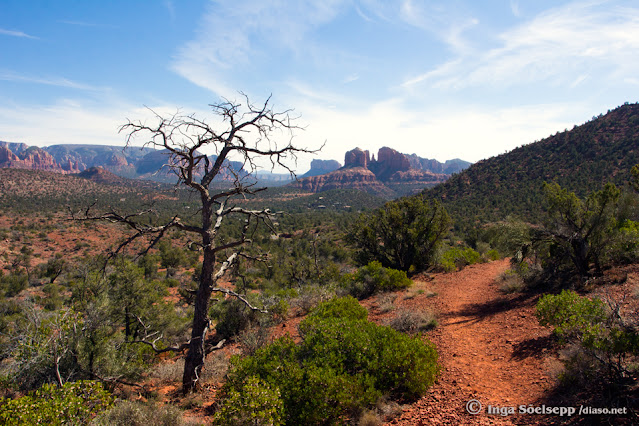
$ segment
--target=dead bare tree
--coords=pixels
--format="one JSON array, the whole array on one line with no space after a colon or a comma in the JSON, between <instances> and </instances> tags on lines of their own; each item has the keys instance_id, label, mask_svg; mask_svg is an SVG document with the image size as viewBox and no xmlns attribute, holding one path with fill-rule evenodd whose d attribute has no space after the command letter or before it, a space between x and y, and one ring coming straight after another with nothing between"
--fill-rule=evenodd
<instances>
[{"instance_id":1,"label":"dead bare tree","mask_svg":"<svg viewBox=\"0 0 639 426\"><path fill-rule=\"evenodd\" d=\"M208 313L211 296L214 292L222 292L239 299L252 309L257 310L243 296L231 290L215 286L217 282L243 256L242 247L251 241L249 233L256 221L269 221L273 214L269 209L251 210L232 204L234 199L257 193L266 188L256 188L253 183L247 183L239 173L231 173L233 183L231 189L215 191L211 188L212 181L227 171L230 159L242 161L244 170L256 171L258 158L267 159L273 167L279 166L294 174L290 160L296 161L298 153L309 153L315 151L297 147L292 144L293 132L298 129L289 110L278 112L273 110L269 98L259 106L252 104L244 93L242 102L224 100L210 106L217 121L213 125L193 115L182 115L178 113L165 117L153 112L155 120L153 125L131 120L119 130L127 133L127 147L139 136L145 137L144 145L167 150L169 154L168 167L178 178L177 186L185 186L200 196L201 208L197 225L188 224L177 215L162 225L150 226L140 221L140 213L122 215L114 212L92 217L87 209L83 219L100 219L127 224L134 232L116 251L143 236L151 236L151 247L172 227L195 235L203 254L202 269L194 299L194 313L190 340L175 349L187 349L183 378L183 389L185 393L196 390L206 354L205 341L210 325ZM244 217L243 229L237 240L221 241L217 236L226 219L232 215ZM203 151L208 148L215 151L216 157L213 163ZM279 138L286 138L283 144Z\"/></svg>"}]
</instances>

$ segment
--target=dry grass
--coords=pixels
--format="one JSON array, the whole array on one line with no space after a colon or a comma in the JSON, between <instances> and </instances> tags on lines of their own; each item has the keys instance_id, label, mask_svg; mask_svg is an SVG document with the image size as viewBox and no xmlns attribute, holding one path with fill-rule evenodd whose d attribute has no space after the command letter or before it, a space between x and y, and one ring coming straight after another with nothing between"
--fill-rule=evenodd
<instances>
[{"instance_id":1,"label":"dry grass","mask_svg":"<svg viewBox=\"0 0 639 426\"><path fill-rule=\"evenodd\" d=\"M406 333L414 333L431 329L437 326L437 321L435 313L429 310L419 310L415 311L405 310L400 310L395 317L390 320L388 325L395 330Z\"/></svg>"},{"instance_id":2,"label":"dry grass","mask_svg":"<svg viewBox=\"0 0 639 426\"><path fill-rule=\"evenodd\" d=\"M363 412L359 419L358 426L381 426L383 423L378 414L373 411L368 411L368 410Z\"/></svg>"},{"instance_id":3,"label":"dry grass","mask_svg":"<svg viewBox=\"0 0 639 426\"><path fill-rule=\"evenodd\" d=\"M504 293L510 294L511 293L521 292L525 287L525 283L523 279L520 275L515 272L511 270L507 270L507 271L501 274L498 279L499 285L499 290Z\"/></svg>"},{"instance_id":4,"label":"dry grass","mask_svg":"<svg viewBox=\"0 0 639 426\"><path fill-rule=\"evenodd\" d=\"M380 296L377 301L379 312L386 313L395 310L394 302L397 298L397 295L394 293L387 293Z\"/></svg>"}]
</instances>

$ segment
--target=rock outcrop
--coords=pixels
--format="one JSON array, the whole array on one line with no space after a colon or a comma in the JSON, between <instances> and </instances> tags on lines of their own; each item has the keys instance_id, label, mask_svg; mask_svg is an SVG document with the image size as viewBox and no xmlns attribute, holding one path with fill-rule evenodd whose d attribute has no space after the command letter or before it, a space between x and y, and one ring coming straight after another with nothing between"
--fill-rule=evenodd
<instances>
[{"instance_id":1,"label":"rock outcrop","mask_svg":"<svg viewBox=\"0 0 639 426\"><path fill-rule=\"evenodd\" d=\"M377 160L370 163L369 168L376 176L380 180L385 181L389 180L391 176L397 172L401 172L409 170L411 166L409 159L403 154L391 148L386 147L382 147L378 152Z\"/></svg>"},{"instance_id":2,"label":"rock outcrop","mask_svg":"<svg viewBox=\"0 0 639 426\"><path fill-rule=\"evenodd\" d=\"M367 170L370 160L370 155L368 150L361 150L360 148L356 148L352 150L345 153L344 168L361 167Z\"/></svg>"},{"instance_id":3,"label":"rock outcrop","mask_svg":"<svg viewBox=\"0 0 639 426\"><path fill-rule=\"evenodd\" d=\"M300 177L302 178L321 175L329 173L341 168L341 164L335 160L326 160L314 159L311 163L310 170Z\"/></svg>"},{"instance_id":4,"label":"rock outcrop","mask_svg":"<svg viewBox=\"0 0 639 426\"><path fill-rule=\"evenodd\" d=\"M92 167L79 173L78 176L79 177L93 181L98 183L107 184L122 184L124 181L124 179L120 177L101 167Z\"/></svg>"},{"instance_id":5,"label":"rock outcrop","mask_svg":"<svg viewBox=\"0 0 639 426\"><path fill-rule=\"evenodd\" d=\"M130 147L125 149L123 147L103 145L53 145L45 148L31 147L22 143L12 143L0 141L0 168L17 168L50 171L67 174L79 173L92 168L97 167L121 177L146 179L151 180L174 183L177 179L170 169L164 166L168 163L170 153L166 150L157 150L149 148ZM234 179L236 175L244 177L243 163L235 161L226 161L218 179ZM217 157L213 155L209 157L210 163L214 163ZM197 172L198 176L202 175L204 164Z\"/></svg>"},{"instance_id":6,"label":"rock outcrop","mask_svg":"<svg viewBox=\"0 0 639 426\"><path fill-rule=\"evenodd\" d=\"M49 153L37 147L30 147L27 149L22 151L18 154L12 152L7 145L3 146L0 146L0 167L5 168L14 168L61 172L65 172Z\"/></svg>"}]
</instances>

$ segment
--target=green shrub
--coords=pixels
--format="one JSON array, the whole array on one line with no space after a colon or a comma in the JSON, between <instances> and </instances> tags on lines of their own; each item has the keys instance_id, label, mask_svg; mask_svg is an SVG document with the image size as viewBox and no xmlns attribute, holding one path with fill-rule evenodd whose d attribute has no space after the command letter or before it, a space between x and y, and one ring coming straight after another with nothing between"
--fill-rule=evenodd
<instances>
[{"instance_id":1,"label":"green shrub","mask_svg":"<svg viewBox=\"0 0 639 426\"><path fill-rule=\"evenodd\" d=\"M0 276L0 290L4 290L5 294L5 297L13 297L19 294L23 290L27 288L29 283L28 276L25 272L21 271L19 272L14 272L7 275Z\"/></svg>"},{"instance_id":2,"label":"green shrub","mask_svg":"<svg viewBox=\"0 0 639 426\"><path fill-rule=\"evenodd\" d=\"M231 398L239 399L246 386L258 379L272 392L279 390L284 415L282 419L285 424L331 424L342 423L346 417L354 418L365 407L370 407L384 394L406 399L416 398L423 394L434 381L438 370L436 350L430 342L423 342L421 336L409 337L388 327L381 327L367 321L367 313L353 297L329 300L321 304L299 325L303 341L297 346L290 337L284 337L258 350L252 356L232 359L232 367L222 391L222 407L228 406Z\"/></svg>"},{"instance_id":3,"label":"green shrub","mask_svg":"<svg viewBox=\"0 0 639 426\"><path fill-rule=\"evenodd\" d=\"M270 425L275 426L283 424L284 413L284 409L278 388L273 389L267 384L253 376L248 378L246 382L240 391L231 390L228 396L221 407L217 412L213 420L214 425L234 426L253 425Z\"/></svg>"},{"instance_id":4,"label":"green shrub","mask_svg":"<svg viewBox=\"0 0 639 426\"><path fill-rule=\"evenodd\" d=\"M0 423L6 425L43 424L47 423L54 424L86 424L97 414L107 409L113 405L113 398L110 393L103 389L101 383L93 381L81 381L77 382L69 382L60 387L55 385L47 384L25 396L15 399L0 399Z\"/></svg>"},{"instance_id":5,"label":"green shrub","mask_svg":"<svg viewBox=\"0 0 639 426\"><path fill-rule=\"evenodd\" d=\"M639 257L639 222L625 219L619 228L619 232L613 243L610 251L610 255L616 263L631 263L636 261Z\"/></svg>"},{"instance_id":6,"label":"green shrub","mask_svg":"<svg viewBox=\"0 0 639 426\"><path fill-rule=\"evenodd\" d=\"M308 316L304 323L308 323L315 320L336 319L341 319L347 321L351 321L366 320L368 317L368 311L363 307L359 303L356 299L348 295L347 297L335 298L329 301L319 304Z\"/></svg>"},{"instance_id":7,"label":"green shrub","mask_svg":"<svg viewBox=\"0 0 639 426\"><path fill-rule=\"evenodd\" d=\"M389 268L383 267L381 263L377 261L373 261L360 268L353 274L345 274L342 280L342 285L349 294L359 298L365 298L379 292L387 292L399 290L407 288L412 285L412 281L407 277L406 272Z\"/></svg>"},{"instance_id":8,"label":"green shrub","mask_svg":"<svg viewBox=\"0 0 639 426\"><path fill-rule=\"evenodd\" d=\"M487 260L492 261L499 260L501 257L499 251L495 249L491 249L486 252L485 257Z\"/></svg>"},{"instance_id":9,"label":"green shrub","mask_svg":"<svg viewBox=\"0 0 639 426\"><path fill-rule=\"evenodd\" d=\"M251 324L257 322L257 313L249 308L241 301L235 298L229 298L218 303L212 306L211 313L212 318L217 319L216 332L219 337L227 339L236 336Z\"/></svg>"},{"instance_id":10,"label":"green shrub","mask_svg":"<svg viewBox=\"0 0 639 426\"><path fill-rule=\"evenodd\" d=\"M574 343L579 345L588 357L606 370L606 374L615 379L627 375L625 359L631 354L639 354L639 336L634 328L624 324L622 317L611 312L606 304L602 300L583 297L572 291L564 290L558 295L546 295L540 299L537 305L537 315L541 325L554 327L554 333L559 337L561 344Z\"/></svg>"},{"instance_id":11,"label":"green shrub","mask_svg":"<svg viewBox=\"0 0 639 426\"><path fill-rule=\"evenodd\" d=\"M601 335L604 331L603 326L608 316L604 304L601 300L582 297L573 291L564 290L558 295L546 295L540 299L537 305L537 315L541 325L554 327L554 333L563 341L576 339L589 341Z\"/></svg>"},{"instance_id":12,"label":"green shrub","mask_svg":"<svg viewBox=\"0 0 639 426\"><path fill-rule=\"evenodd\" d=\"M440 266L447 272L451 272L457 270L459 270L468 265L474 264L479 262L481 258L480 254L471 248L467 247L463 248L453 247L446 250L443 254L440 261Z\"/></svg>"}]
</instances>

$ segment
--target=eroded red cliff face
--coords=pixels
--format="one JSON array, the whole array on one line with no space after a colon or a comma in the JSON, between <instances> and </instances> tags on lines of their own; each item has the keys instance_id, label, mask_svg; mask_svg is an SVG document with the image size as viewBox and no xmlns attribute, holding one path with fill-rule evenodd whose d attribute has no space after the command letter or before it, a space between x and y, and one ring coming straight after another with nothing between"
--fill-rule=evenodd
<instances>
[{"instance_id":1,"label":"eroded red cliff face","mask_svg":"<svg viewBox=\"0 0 639 426\"><path fill-rule=\"evenodd\" d=\"M3 164L11 163L17 161L21 160L6 147L2 146L0 146L0 165L3 165L2 167L10 167L8 166L4 166Z\"/></svg>"},{"instance_id":2,"label":"eroded red cliff face","mask_svg":"<svg viewBox=\"0 0 639 426\"><path fill-rule=\"evenodd\" d=\"M18 155L14 154L7 146L0 146L0 168L14 168L40 170L67 173L54 159L50 154L43 150L35 147L32 147L22 152Z\"/></svg>"},{"instance_id":3,"label":"eroded red cliff face","mask_svg":"<svg viewBox=\"0 0 639 426\"><path fill-rule=\"evenodd\" d=\"M352 150L345 153L345 157L344 164L345 162L344 168L360 167L366 169L367 169L370 162L370 155L368 150L363 150L359 148L356 148Z\"/></svg>"}]
</instances>

